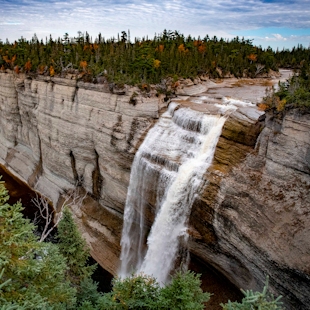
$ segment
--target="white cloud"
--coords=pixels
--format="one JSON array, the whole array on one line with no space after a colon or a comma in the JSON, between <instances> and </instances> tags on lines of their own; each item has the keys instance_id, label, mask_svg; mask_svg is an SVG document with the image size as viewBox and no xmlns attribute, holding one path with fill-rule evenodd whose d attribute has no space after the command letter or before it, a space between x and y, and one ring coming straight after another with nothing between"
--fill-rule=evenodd
<instances>
[{"instance_id":1,"label":"white cloud","mask_svg":"<svg viewBox=\"0 0 310 310\"><path fill-rule=\"evenodd\" d=\"M35 32L39 38L45 37L47 33L51 33L53 37L63 36L66 31L71 36L75 36L79 30L83 32L87 31L94 37L100 32L107 38L115 36L122 31L130 29L132 37L152 36L156 33L160 33L165 29L178 30L186 35L201 36L209 35L227 38L233 37L231 31L269 27L310 28L310 9L309 0L266 2L262 0L194 0L190 1L180 0L163 1L137 0L94 0L90 2L83 0L53 1L25 0L12 2L6 1L0 2L0 13L2 17L0 24L0 36L3 40L7 37L11 40L17 39L23 36L29 39ZM288 37L276 33L265 38L264 41L289 41ZM25 25L25 28L10 27L14 25ZM17 24L9 24L14 20Z\"/></svg>"},{"instance_id":2,"label":"white cloud","mask_svg":"<svg viewBox=\"0 0 310 310\"><path fill-rule=\"evenodd\" d=\"M270 37L266 36L265 39L267 41L287 41L287 38L282 36L281 34L272 34L272 37Z\"/></svg>"}]
</instances>

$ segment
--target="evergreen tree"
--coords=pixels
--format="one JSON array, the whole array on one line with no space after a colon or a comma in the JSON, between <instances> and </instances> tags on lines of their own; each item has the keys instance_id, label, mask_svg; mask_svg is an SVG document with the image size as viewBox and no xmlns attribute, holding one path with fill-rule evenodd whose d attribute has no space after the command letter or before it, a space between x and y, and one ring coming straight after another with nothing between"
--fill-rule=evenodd
<instances>
[{"instance_id":1,"label":"evergreen tree","mask_svg":"<svg viewBox=\"0 0 310 310\"><path fill-rule=\"evenodd\" d=\"M93 281L91 277L97 265L88 265L89 250L85 241L82 237L78 229L68 208L65 208L63 212L62 218L58 225L58 246L62 254L66 259L66 263L68 267L66 274L66 278L77 290L77 305L78 309L97 309L97 303L102 295L98 290L98 284Z\"/></svg>"},{"instance_id":2,"label":"evergreen tree","mask_svg":"<svg viewBox=\"0 0 310 310\"><path fill-rule=\"evenodd\" d=\"M35 227L30 221L23 218L22 211L23 209L20 201L12 206L7 203L9 198L8 193L4 186L3 182L0 182L0 269L1 273L0 286L0 304L5 305L4 309L10 309L10 307L18 309L60 309L73 307L75 303L75 290L65 278L66 263L63 257L60 253L57 246L49 243L40 243L34 233Z\"/></svg>"},{"instance_id":3,"label":"evergreen tree","mask_svg":"<svg viewBox=\"0 0 310 310\"><path fill-rule=\"evenodd\" d=\"M89 257L89 250L86 244L86 242L82 237L78 229L68 208L65 208L63 212L62 218L58 226L58 246L62 254L66 259L68 268L67 273L67 278L70 282L79 287L82 281L87 278L90 278L93 272L97 265L87 266L87 261Z\"/></svg>"},{"instance_id":4,"label":"evergreen tree","mask_svg":"<svg viewBox=\"0 0 310 310\"><path fill-rule=\"evenodd\" d=\"M268 276L265 285L262 292L254 292L251 290L241 290L245 297L243 298L241 303L237 302L233 302L229 301L229 302L225 304L221 304L223 310L282 310L282 304L279 300L283 297L280 296L276 298L270 293L268 291Z\"/></svg>"},{"instance_id":5,"label":"evergreen tree","mask_svg":"<svg viewBox=\"0 0 310 310\"><path fill-rule=\"evenodd\" d=\"M14 69L15 73L25 72L32 75L36 74L53 76L58 75L64 76L68 73L74 74L79 79L89 82L124 84L136 85L148 83L159 84L163 80L176 76L180 78L195 78L202 74L212 78L223 77L228 74L232 74L236 77L255 77L267 73L271 70L278 70L278 67L286 67L300 69L303 63L310 61L310 49L299 46L291 50L274 51L269 47L265 49L254 46L252 40L241 39L237 37L231 40L219 39L215 36L211 39L207 36L202 40L190 36L186 37L177 31L164 30L162 34L157 36L152 40L145 38L140 39L136 38L133 43L127 38L127 34L124 30L120 38L105 40L101 34L93 42L88 33L79 32L77 37L71 39L67 33L56 41L51 38L44 43L35 36L32 40L28 41L22 38L12 44L0 42L0 70ZM81 66L81 62L86 65Z\"/></svg>"},{"instance_id":6,"label":"evergreen tree","mask_svg":"<svg viewBox=\"0 0 310 310\"><path fill-rule=\"evenodd\" d=\"M113 280L113 289L111 293L104 294L104 296L98 300L98 307L101 309L129 309L152 310L160 309L163 310L187 310L185 309L197 310L204 309L204 303L208 301L210 297L210 293L204 293L200 287L201 283L199 276L191 272L179 272L172 278L171 283L161 288L155 278L143 274L139 275L133 275L124 279L117 278Z\"/></svg>"},{"instance_id":7,"label":"evergreen tree","mask_svg":"<svg viewBox=\"0 0 310 310\"><path fill-rule=\"evenodd\" d=\"M174 310L180 309L203 310L205 307L205 303L209 300L211 295L208 292L204 293L200 287L201 286L200 275L189 271L185 272L179 272L174 275L170 284L165 287L161 290L160 299L160 305L159 309L169 309Z\"/></svg>"}]
</instances>

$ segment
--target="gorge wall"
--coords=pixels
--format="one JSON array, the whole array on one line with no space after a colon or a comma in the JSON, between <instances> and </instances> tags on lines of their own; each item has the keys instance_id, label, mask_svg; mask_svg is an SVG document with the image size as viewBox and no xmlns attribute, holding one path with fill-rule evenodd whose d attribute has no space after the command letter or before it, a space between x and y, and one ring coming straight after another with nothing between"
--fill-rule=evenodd
<instances>
[{"instance_id":1,"label":"gorge wall","mask_svg":"<svg viewBox=\"0 0 310 310\"><path fill-rule=\"evenodd\" d=\"M282 118L277 114L265 116L254 107L239 107L226 121L215 152L213 163L205 174L203 190L194 203L190 217L190 239L189 243L191 254L220 272L239 288L262 289L266 274L270 276L271 289L276 294L286 295L285 303L292 309L308 309L310 302L309 296L310 282L310 211L310 116L293 110ZM48 197L56 207L62 203L65 192L78 186L88 193L82 206L71 208L80 228L90 247L92 256L109 272L116 274L119 266L120 244L124 208L133 157L148 131L168 106L161 97L140 94L134 99L134 104L130 104L133 93L139 90L132 88L117 89L104 85L87 84L68 78L37 77L33 79L11 73L0 73L0 163L33 188ZM182 90L183 97L205 91L207 84L191 85ZM180 101L183 106L189 106L193 109L210 111L215 108L208 102L204 105ZM150 194L149 206L151 211L155 204ZM145 222L149 225L153 220L151 212Z\"/></svg>"},{"instance_id":2,"label":"gorge wall","mask_svg":"<svg viewBox=\"0 0 310 310\"><path fill-rule=\"evenodd\" d=\"M158 117L162 104L158 98L139 98L134 106L128 103L133 90L126 95L118 95L124 91L112 90L107 86L87 84L70 79L53 78L33 80L20 75L16 77L9 73L0 73L0 80L0 160L7 168L37 191L49 198L56 207L62 204L64 190L73 189L80 184L89 194L81 208L75 208L74 213L83 234L90 246L92 255L109 273L116 274L119 259L123 209L125 202L132 160L137 149L148 129Z\"/></svg>"}]
</instances>

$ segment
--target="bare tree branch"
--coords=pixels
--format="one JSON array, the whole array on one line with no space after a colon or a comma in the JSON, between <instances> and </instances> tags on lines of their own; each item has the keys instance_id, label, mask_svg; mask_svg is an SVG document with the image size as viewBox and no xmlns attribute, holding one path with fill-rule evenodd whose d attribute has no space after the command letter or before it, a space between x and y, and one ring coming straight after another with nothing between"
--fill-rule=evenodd
<instances>
[{"instance_id":1,"label":"bare tree branch","mask_svg":"<svg viewBox=\"0 0 310 310\"><path fill-rule=\"evenodd\" d=\"M60 221L62 217L62 213L65 206L71 207L75 206L78 207L82 207L83 201L87 196L87 192L82 196L80 196L80 191L76 186L73 190L68 190L63 194L64 200L60 207L60 211L56 213L59 216L55 216L55 211L50 207L48 198L43 195L39 196L37 193L36 197L32 199L33 204L38 208L41 219L43 219L44 223L44 227L39 242L43 242L50 234ZM36 211L35 220L37 224L39 221L39 217Z\"/></svg>"},{"instance_id":2,"label":"bare tree branch","mask_svg":"<svg viewBox=\"0 0 310 310\"><path fill-rule=\"evenodd\" d=\"M255 66L256 67L255 78L259 73L263 72L262 71L265 67L266 66L259 63L258 62Z\"/></svg>"}]
</instances>

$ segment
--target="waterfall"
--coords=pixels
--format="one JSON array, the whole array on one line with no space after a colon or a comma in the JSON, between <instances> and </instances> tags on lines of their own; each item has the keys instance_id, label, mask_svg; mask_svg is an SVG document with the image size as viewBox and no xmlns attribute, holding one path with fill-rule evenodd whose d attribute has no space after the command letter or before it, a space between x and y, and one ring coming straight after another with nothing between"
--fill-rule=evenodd
<instances>
[{"instance_id":1,"label":"waterfall","mask_svg":"<svg viewBox=\"0 0 310 310\"><path fill-rule=\"evenodd\" d=\"M162 116L154 127L150 130L135 156L131 173L124 215L124 223L121 242L121 266L119 276L124 277L134 272L143 273L154 276L159 283L165 283L174 264L178 253L181 239L187 237L187 222L192 205L201 185L201 181L206 170L212 163L214 152L226 118L218 115L209 115L186 108L181 108L177 103L171 103L167 111ZM147 229L152 223L154 219L150 233ZM145 224L146 219L151 222Z\"/></svg>"}]
</instances>

